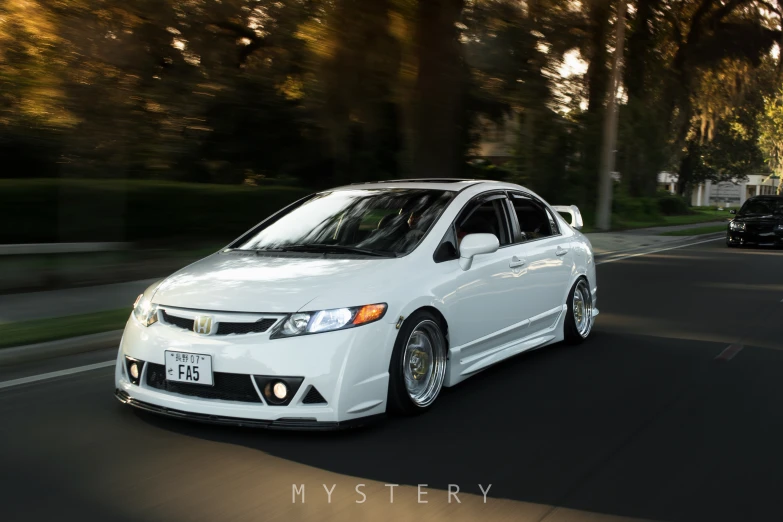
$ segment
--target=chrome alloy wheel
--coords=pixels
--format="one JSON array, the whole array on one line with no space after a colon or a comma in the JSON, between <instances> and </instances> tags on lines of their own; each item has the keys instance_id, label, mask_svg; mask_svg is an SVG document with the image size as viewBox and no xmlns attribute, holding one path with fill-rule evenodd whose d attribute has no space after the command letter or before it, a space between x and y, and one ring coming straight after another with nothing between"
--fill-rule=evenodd
<instances>
[{"instance_id":1,"label":"chrome alloy wheel","mask_svg":"<svg viewBox=\"0 0 783 522\"><path fill-rule=\"evenodd\" d=\"M430 320L423 320L415 327L408 338L402 358L403 372L406 390L413 403L420 407L426 407L433 403L439 394L445 377L446 365L446 343L440 329L436 323Z\"/></svg>"},{"instance_id":2,"label":"chrome alloy wheel","mask_svg":"<svg viewBox=\"0 0 783 522\"><path fill-rule=\"evenodd\" d=\"M582 338L586 338L590 333L593 323L593 301L587 281L582 278L575 287L572 299L572 304L574 324L578 333Z\"/></svg>"}]
</instances>

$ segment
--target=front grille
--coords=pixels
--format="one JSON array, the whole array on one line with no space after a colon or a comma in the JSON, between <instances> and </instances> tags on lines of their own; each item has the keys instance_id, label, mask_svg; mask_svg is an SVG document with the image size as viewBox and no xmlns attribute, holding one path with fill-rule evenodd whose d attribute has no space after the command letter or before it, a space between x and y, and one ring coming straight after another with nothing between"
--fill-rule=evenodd
<instances>
[{"instance_id":1,"label":"front grille","mask_svg":"<svg viewBox=\"0 0 783 522\"><path fill-rule=\"evenodd\" d=\"M305 396L302 401L303 404L324 404L327 402L324 398L318 391L315 387L311 386L309 390Z\"/></svg>"},{"instance_id":2,"label":"front grille","mask_svg":"<svg viewBox=\"0 0 783 522\"><path fill-rule=\"evenodd\" d=\"M179 317L168 314L165 310L161 310L162 316L165 323L184 329L193 330L194 320L186 318Z\"/></svg>"},{"instance_id":3,"label":"front grille","mask_svg":"<svg viewBox=\"0 0 783 522\"><path fill-rule=\"evenodd\" d=\"M260 333L266 332L270 327L276 323L277 319L271 318L264 318L254 322L221 322L217 324L217 328L216 335L222 335ZM165 323L176 327L192 331L194 326L194 319L180 317L167 313L166 310L161 310L162 318Z\"/></svg>"},{"instance_id":4,"label":"front grille","mask_svg":"<svg viewBox=\"0 0 783 522\"><path fill-rule=\"evenodd\" d=\"M213 377L214 385L212 386L167 381L165 375L165 365L147 363L146 384L152 388L183 395L209 399L262 403L252 383L250 375L214 372Z\"/></svg>"},{"instance_id":5,"label":"front grille","mask_svg":"<svg viewBox=\"0 0 783 522\"><path fill-rule=\"evenodd\" d=\"M252 323L243 322L243 323L232 322L218 323L217 335L243 334L252 333L262 333L267 331L276 321L276 319L268 319L261 319Z\"/></svg>"},{"instance_id":6,"label":"front grille","mask_svg":"<svg viewBox=\"0 0 783 522\"><path fill-rule=\"evenodd\" d=\"M764 233L773 232L775 225L768 223L746 223L746 232L759 233Z\"/></svg>"}]
</instances>

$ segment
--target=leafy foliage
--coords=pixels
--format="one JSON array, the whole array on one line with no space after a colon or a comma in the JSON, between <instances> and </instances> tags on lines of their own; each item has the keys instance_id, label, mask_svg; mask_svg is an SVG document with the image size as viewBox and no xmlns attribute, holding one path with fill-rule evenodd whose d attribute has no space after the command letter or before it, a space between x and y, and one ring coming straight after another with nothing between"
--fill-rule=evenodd
<instances>
[{"instance_id":1,"label":"leafy foliage","mask_svg":"<svg viewBox=\"0 0 783 522\"><path fill-rule=\"evenodd\" d=\"M780 176L783 174L783 133L780 132L783 127L783 88L771 96L765 97L764 102L764 110L759 116L759 143L765 157L767 163L774 173ZM781 183L778 187L778 193L781 194Z\"/></svg>"},{"instance_id":2,"label":"leafy foliage","mask_svg":"<svg viewBox=\"0 0 783 522\"><path fill-rule=\"evenodd\" d=\"M3 177L129 178L255 185L270 179L296 179L309 186L406 176L495 175L524 183L551 200L579 202L589 212L595 196L599 153L619 0L372 0L5 0L0 6L0 157ZM679 172L681 193L704 179L736 179L765 168L781 170L781 108L781 8L777 0L630 0L616 162L628 197L654 197L659 172L668 168ZM503 165L494 171L465 162L480 155L490 132L505 134Z\"/></svg>"}]
</instances>

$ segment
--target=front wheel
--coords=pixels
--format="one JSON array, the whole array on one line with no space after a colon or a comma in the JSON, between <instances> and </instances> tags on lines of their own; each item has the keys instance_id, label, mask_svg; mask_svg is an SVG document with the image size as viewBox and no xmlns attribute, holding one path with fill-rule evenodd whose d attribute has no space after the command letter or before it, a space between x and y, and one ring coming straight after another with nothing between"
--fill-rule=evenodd
<instances>
[{"instance_id":1,"label":"front wheel","mask_svg":"<svg viewBox=\"0 0 783 522\"><path fill-rule=\"evenodd\" d=\"M594 319L593 314L593 301L587 279L583 277L576 281L569 294L567 305L567 315L565 321L565 341L571 344L578 344L584 341L590 334L593 324Z\"/></svg>"},{"instance_id":2,"label":"front wheel","mask_svg":"<svg viewBox=\"0 0 783 522\"><path fill-rule=\"evenodd\" d=\"M428 311L418 311L410 316L403 324L396 339L389 369L390 377L387 403L391 411L407 415L413 415L425 412L431 408L441 391L445 377L447 356L447 344L440 320Z\"/></svg>"}]
</instances>

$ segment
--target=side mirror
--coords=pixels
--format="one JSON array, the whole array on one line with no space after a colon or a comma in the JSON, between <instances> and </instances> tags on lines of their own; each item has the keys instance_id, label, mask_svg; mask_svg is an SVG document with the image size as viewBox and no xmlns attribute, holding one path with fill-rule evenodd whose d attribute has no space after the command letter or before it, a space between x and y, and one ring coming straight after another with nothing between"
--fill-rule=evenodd
<instances>
[{"instance_id":1,"label":"side mirror","mask_svg":"<svg viewBox=\"0 0 783 522\"><path fill-rule=\"evenodd\" d=\"M737 211L733 209L728 212L731 214L736 214L737 212Z\"/></svg>"},{"instance_id":2,"label":"side mirror","mask_svg":"<svg viewBox=\"0 0 783 522\"><path fill-rule=\"evenodd\" d=\"M573 229L580 230L583 226L583 219L580 211L576 205L572 205L568 206L552 206L552 209L561 214L566 214L570 215L570 219L569 224Z\"/></svg>"},{"instance_id":3,"label":"side mirror","mask_svg":"<svg viewBox=\"0 0 783 522\"><path fill-rule=\"evenodd\" d=\"M485 233L467 234L462 240L459 248L460 252L459 264L463 271L470 269L474 256L482 254L487 254L496 252L499 247L499 239L493 234Z\"/></svg>"}]
</instances>

